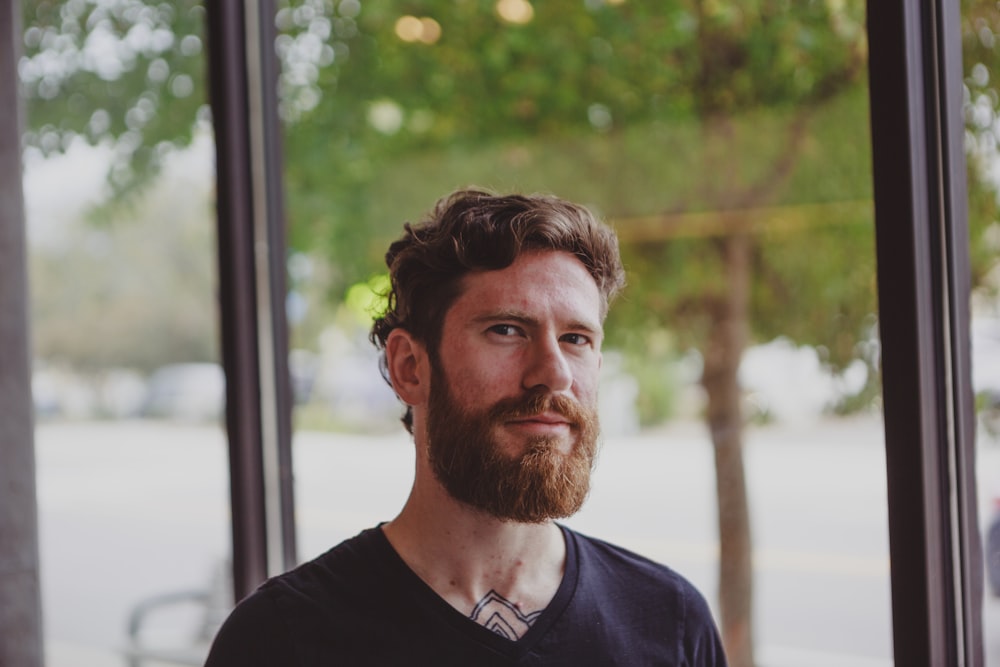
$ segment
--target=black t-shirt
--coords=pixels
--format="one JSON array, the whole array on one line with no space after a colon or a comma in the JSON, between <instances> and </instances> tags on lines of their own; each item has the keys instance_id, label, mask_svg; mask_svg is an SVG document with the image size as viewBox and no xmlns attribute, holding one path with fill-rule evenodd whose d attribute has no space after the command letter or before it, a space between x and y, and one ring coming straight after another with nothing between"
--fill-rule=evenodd
<instances>
[{"instance_id":1,"label":"black t-shirt","mask_svg":"<svg viewBox=\"0 0 1000 667\"><path fill-rule=\"evenodd\" d=\"M668 568L633 553L562 527L567 549L564 577L553 599L520 640L511 641L474 622L443 600L402 561L379 528L369 529L294 570L268 581L235 608L215 639L205 667L309 667L347 665L573 666L596 665L722 667L726 661L705 599L688 582Z\"/></svg>"}]
</instances>

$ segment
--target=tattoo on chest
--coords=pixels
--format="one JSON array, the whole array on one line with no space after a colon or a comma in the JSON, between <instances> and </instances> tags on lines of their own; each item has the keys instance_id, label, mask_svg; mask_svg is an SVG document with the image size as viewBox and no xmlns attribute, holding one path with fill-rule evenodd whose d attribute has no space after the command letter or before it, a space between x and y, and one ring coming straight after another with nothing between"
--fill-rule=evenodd
<instances>
[{"instance_id":1,"label":"tattoo on chest","mask_svg":"<svg viewBox=\"0 0 1000 667\"><path fill-rule=\"evenodd\" d=\"M497 634L512 641L520 639L541 614L541 610L526 614L515 604L491 589L490 592L480 600L471 613L469 618Z\"/></svg>"}]
</instances>

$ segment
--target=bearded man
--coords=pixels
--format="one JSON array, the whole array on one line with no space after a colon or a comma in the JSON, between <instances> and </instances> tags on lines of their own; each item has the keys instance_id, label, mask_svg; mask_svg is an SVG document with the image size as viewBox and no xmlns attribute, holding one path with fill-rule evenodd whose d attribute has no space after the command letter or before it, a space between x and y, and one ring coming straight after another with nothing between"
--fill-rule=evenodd
<instances>
[{"instance_id":1,"label":"bearded man","mask_svg":"<svg viewBox=\"0 0 1000 667\"><path fill-rule=\"evenodd\" d=\"M672 570L625 550L575 532L555 522L578 511L588 492L598 439L597 394L604 320L610 303L625 283L615 234L583 207L549 196L499 195L468 189L444 198L422 224L408 225L386 255L391 282L387 311L373 325L372 340L383 352L383 373L406 408L403 422L416 446L416 472L410 496L397 517L347 540L320 557L270 581L238 605L216 637L207 666L432 665L628 665L721 666L726 661L704 597Z\"/></svg>"}]
</instances>

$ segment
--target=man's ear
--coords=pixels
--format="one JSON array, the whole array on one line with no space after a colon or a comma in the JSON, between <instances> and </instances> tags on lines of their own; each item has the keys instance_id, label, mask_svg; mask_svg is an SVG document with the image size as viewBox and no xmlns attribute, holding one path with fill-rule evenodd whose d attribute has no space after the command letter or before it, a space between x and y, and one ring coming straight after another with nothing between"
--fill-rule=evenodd
<instances>
[{"instance_id":1,"label":"man's ear","mask_svg":"<svg viewBox=\"0 0 1000 667\"><path fill-rule=\"evenodd\" d=\"M405 404L412 406L425 402L428 396L430 375L429 370L429 362L425 346L404 329L397 328L391 331L386 342L385 351L386 365L394 391Z\"/></svg>"}]
</instances>

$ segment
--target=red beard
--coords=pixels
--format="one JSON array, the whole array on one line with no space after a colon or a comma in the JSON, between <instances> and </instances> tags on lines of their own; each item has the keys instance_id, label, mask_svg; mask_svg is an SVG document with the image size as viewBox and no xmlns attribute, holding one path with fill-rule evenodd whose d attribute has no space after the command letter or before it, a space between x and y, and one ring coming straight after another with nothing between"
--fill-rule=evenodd
<instances>
[{"instance_id":1,"label":"red beard","mask_svg":"<svg viewBox=\"0 0 1000 667\"><path fill-rule=\"evenodd\" d=\"M427 423L429 458L436 477L453 498L500 520L527 523L539 523L551 519L568 517L580 509L589 491L591 474L597 451L598 420L595 410L585 408L571 398L536 392L500 401L484 411L472 412L458 407L443 373L436 366L432 372L431 396ZM574 441L569 452L564 454L558 448L560 438L553 436L538 436L527 439L525 450L520 456L512 457L503 451L494 434L507 421L538 415L543 412L558 413L569 422Z\"/></svg>"}]
</instances>

